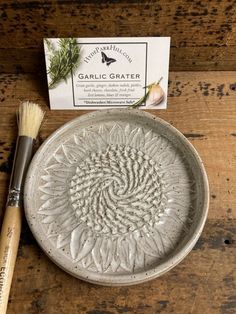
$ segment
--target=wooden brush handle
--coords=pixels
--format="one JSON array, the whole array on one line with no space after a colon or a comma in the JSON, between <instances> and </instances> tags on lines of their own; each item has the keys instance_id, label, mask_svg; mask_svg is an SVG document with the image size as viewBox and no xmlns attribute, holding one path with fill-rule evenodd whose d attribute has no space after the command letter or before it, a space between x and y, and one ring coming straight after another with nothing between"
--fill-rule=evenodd
<instances>
[{"instance_id":1,"label":"wooden brush handle","mask_svg":"<svg viewBox=\"0 0 236 314\"><path fill-rule=\"evenodd\" d=\"M7 309L8 300L12 279L18 248L20 236L22 219L22 212L20 207L10 207L9 205L6 209L1 232L0 245L0 314L5 314Z\"/></svg>"}]
</instances>

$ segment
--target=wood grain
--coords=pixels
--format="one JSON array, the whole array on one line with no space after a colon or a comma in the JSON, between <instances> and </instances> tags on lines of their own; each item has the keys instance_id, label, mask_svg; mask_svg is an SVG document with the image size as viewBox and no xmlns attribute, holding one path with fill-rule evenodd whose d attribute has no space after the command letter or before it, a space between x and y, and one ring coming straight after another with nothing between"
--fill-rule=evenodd
<instances>
[{"instance_id":1,"label":"wood grain","mask_svg":"<svg viewBox=\"0 0 236 314\"><path fill-rule=\"evenodd\" d=\"M236 19L235 0L215 0L209 1L189 0L167 1L163 0L157 1L97 1L80 1L72 0L50 1L26 0L16 1L2 0L0 4L0 71L5 73L38 72L44 72L44 60L42 42L43 37L70 37L131 36L171 36L171 50L170 67L171 71L196 70L236 70Z\"/></svg>"},{"instance_id":2,"label":"wood grain","mask_svg":"<svg viewBox=\"0 0 236 314\"><path fill-rule=\"evenodd\" d=\"M42 40L45 37L154 36L171 36L171 50L170 67L173 72L170 73L168 110L151 112L166 120L183 132L197 149L203 159L209 179L211 195L210 209L206 226L202 235L194 249L181 264L163 276L150 282L132 287L112 288L95 286L76 279L62 271L48 259L38 246L24 221L23 229L8 307L8 313L85 314L116 314L125 313L132 314L181 313L202 314L232 314L236 312L236 228L236 109L236 62L236 19L235 0L221 0L203 1L199 0L157 1L132 1L58 0L1 0L0 5L0 115L0 220L4 211L17 131L15 112L20 101L28 99L40 103L48 112L39 136L37 145L61 125L86 111L49 111ZM229 72L206 72L210 70L220 70Z\"/></svg>"},{"instance_id":3,"label":"wood grain","mask_svg":"<svg viewBox=\"0 0 236 314\"><path fill-rule=\"evenodd\" d=\"M204 162L209 179L211 194L210 208L207 222L203 234L194 249L181 264L163 276L150 282L132 287L112 288L96 286L83 282L72 277L61 270L48 259L35 242L25 222L24 223L8 309L8 313L45 313L56 314L60 313L103 314L135 313L142 314L164 313L221 314L235 314L236 304L235 290L236 286L236 228L236 195L235 191L236 181L236 77L235 72L170 72L168 110L150 111L154 114L166 120L183 132L197 149ZM1 74L0 79L0 104L1 108L0 123L0 210L4 208L7 189L14 148L14 144L17 133L15 118L15 114L18 103L26 98L39 103L47 110L46 118L41 130L38 141L38 145L44 141L46 137L63 124L73 118L87 111L49 111L45 76L39 76L31 74Z\"/></svg>"}]
</instances>

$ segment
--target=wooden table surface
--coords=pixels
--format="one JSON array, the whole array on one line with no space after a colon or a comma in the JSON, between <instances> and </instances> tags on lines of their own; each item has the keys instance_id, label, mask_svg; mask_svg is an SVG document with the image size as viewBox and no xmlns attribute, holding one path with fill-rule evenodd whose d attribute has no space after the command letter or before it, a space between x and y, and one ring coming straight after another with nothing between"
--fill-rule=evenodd
<instances>
[{"instance_id":1,"label":"wooden table surface","mask_svg":"<svg viewBox=\"0 0 236 314\"><path fill-rule=\"evenodd\" d=\"M85 111L49 111L42 42L42 37L91 36L171 36L170 78L167 110L156 110L151 112L164 119L180 130L188 138L198 151L205 165L210 185L210 205L208 219L202 235L193 250L178 266L159 278L137 286L114 288L93 285L76 279L64 272L49 260L38 246L25 221L23 228L15 271L9 301L8 314L42 313L51 314L115 314L126 313L151 314L155 313L194 314L236 314L236 71L236 19L235 0L222 0L202 1L194 0L164 1L92 1L54 0L50 1L28 0L15 1L11 0L1 0L0 5L0 192L0 220L4 211L17 131L15 113L20 101L28 99L40 103L47 111L46 118L39 135L38 146L54 131L72 118L85 113Z\"/></svg>"},{"instance_id":2,"label":"wooden table surface","mask_svg":"<svg viewBox=\"0 0 236 314\"><path fill-rule=\"evenodd\" d=\"M25 223L23 229L18 257L10 297L8 313L72 313L101 314L124 313L218 313L226 314L235 313L236 307L235 291L236 240L235 236L236 182L236 79L235 72L170 72L168 109L159 111L155 109L152 113L166 120L183 132L196 148L203 159L209 179L211 195L210 209L207 222L202 235L192 252L176 267L168 273L150 282L130 287L113 288L97 286L75 279L61 270L48 259L38 246ZM72 118L85 113L85 111L50 111L47 107L47 92L45 82L39 81L36 75L28 74L1 74L1 106L0 127L1 141L0 160L0 209L4 208L16 135L15 114L17 104L26 97L43 105L47 110L46 118L39 135L39 144L49 135L60 126Z\"/></svg>"}]
</instances>

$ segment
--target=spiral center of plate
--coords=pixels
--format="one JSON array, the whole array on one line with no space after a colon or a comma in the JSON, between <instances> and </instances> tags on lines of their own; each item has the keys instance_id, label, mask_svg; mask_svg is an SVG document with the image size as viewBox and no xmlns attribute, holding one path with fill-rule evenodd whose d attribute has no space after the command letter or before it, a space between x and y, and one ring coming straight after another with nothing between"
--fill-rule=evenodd
<instances>
[{"instance_id":1,"label":"spiral center of plate","mask_svg":"<svg viewBox=\"0 0 236 314\"><path fill-rule=\"evenodd\" d=\"M159 218L159 214L163 212L162 199L162 185L157 165L151 158L140 151L128 146L110 144L105 151L93 153L83 162L77 166L76 171L72 178L70 188L70 199L73 207L79 220L81 220L90 228L99 233L117 235L124 234L131 231L142 228L145 224L153 225Z\"/></svg>"}]
</instances>

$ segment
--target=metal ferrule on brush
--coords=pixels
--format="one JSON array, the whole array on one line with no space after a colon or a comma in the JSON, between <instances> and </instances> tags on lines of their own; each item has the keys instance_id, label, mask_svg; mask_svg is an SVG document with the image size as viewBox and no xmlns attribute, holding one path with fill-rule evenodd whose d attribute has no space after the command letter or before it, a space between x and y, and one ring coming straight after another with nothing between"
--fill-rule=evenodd
<instances>
[{"instance_id":1,"label":"metal ferrule on brush","mask_svg":"<svg viewBox=\"0 0 236 314\"><path fill-rule=\"evenodd\" d=\"M28 167L32 156L34 139L30 137L26 136L19 136L17 140L16 148L13 165L12 173L10 183L8 198L7 202L7 206L14 207L19 207L22 200L23 189L23 185Z\"/></svg>"}]
</instances>

